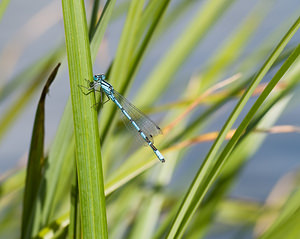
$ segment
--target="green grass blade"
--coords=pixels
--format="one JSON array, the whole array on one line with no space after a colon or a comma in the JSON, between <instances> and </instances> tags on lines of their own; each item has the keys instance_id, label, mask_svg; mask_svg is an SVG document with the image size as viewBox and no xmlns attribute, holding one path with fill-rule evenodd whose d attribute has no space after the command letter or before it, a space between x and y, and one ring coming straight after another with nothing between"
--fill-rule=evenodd
<instances>
[{"instance_id":1,"label":"green grass blade","mask_svg":"<svg viewBox=\"0 0 300 239\"><path fill-rule=\"evenodd\" d=\"M180 237L183 233L192 217L198 207L209 187L217 176L222 166L225 162L225 160L231 151L240 136L258 108L262 103L271 90L281 78L283 73L287 70L291 63L293 63L297 54L300 53L296 50L291 56L278 73L272 80L262 94L238 128L238 129L223 151L223 152L216 162L215 157L225 139L225 137L257 86L258 85L289 41L298 29L300 25L300 18L298 18L294 25L293 25L265 63L235 108L220 132L218 137L214 143L201 167L193 181L181 205L170 230L168 234L168 238Z\"/></svg>"},{"instance_id":2,"label":"green grass blade","mask_svg":"<svg viewBox=\"0 0 300 239\"><path fill-rule=\"evenodd\" d=\"M74 127L76 147L75 149L78 174L79 195L82 231L83 238L107 238L107 230L106 213L103 180L103 175L101 162L100 141L98 129L97 112L91 106L95 104L95 98L93 93L88 96L84 95L78 86L84 84L84 79L92 79L92 67L86 20L86 16L83 1L71 1L63 0L62 2L65 30L67 53L70 79L71 93L73 111Z\"/></svg>"},{"instance_id":3,"label":"green grass blade","mask_svg":"<svg viewBox=\"0 0 300 239\"><path fill-rule=\"evenodd\" d=\"M56 206L55 202L60 202L61 198L56 193L71 184L66 179L66 175L69 175L70 167L73 167L74 163L73 151L74 151L75 142L73 130L72 107L70 99L67 104L54 140L48 156L49 165L45 173L45 180L41 188L40 187L41 198L44 198L42 217L45 224L50 221L54 221L53 215ZM101 17L97 25L95 33L91 42L91 50L92 60L95 61L99 46L106 30L107 24L110 18L113 7L115 3L115 0L109 0L106 4ZM64 181L59 181L61 179Z\"/></svg>"},{"instance_id":4,"label":"green grass blade","mask_svg":"<svg viewBox=\"0 0 300 239\"><path fill-rule=\"evenodd\" d=\"M21 238L31 238L39 230L38 223L35 223L35 218L32 217L32 210L35 206L36 201L38 194L38 189L40 185L42 178L43 168L45 167L44 150L44 132L45 110L45 102L46 96L50 86L55 78L60 65L60 62L53 71L47 81L43 89L38 105L36 113L35 118L31 141L28 159L25 187L23 205L22 223Z\"/></svg>"}]
</instances>

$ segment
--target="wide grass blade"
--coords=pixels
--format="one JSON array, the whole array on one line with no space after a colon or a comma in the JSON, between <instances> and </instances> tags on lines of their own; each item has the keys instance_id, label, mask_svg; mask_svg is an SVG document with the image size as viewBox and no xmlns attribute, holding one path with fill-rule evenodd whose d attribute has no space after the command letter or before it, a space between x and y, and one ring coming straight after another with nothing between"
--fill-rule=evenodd
<instances>
[{"instance_id":1,"label":"wide grass blade","mask_svg":"<svg viewBox=\"0 0 300 239\"><path fill-rule=\"evenodd\" d=\"M85 238L107 238L107 227L103 177L100 146L100 141L98 129L97 113L93 107L95 100L94 93L86 97L77 85L84 85L85 79L92 79L92 74L93 76L89 41L84 4L84 1L71 1L63 0L62 2L67 50L73 113L75 138L75 146L78 179L79 196L82 236Z\"/></svg>"},{"instance_id":2,"label":"wide grass blade","mask_svg":"<svg viewBox=\"0 0 300 239\"><path fill-rule=\"evenodd\" d=\"M55 202L59 202L63 199L58 195L64 195L60 193L57 195L58 191L62 191L63 194L65 188L70 186L70 182L65 179L70 177L73 171L69 169L74 167L74 155L73 155L75 144L72 110L71 100L69 99L64 112L52 146L49 151L48 159L49 165L45 173L45 180L43 186L44 190L40 189L41 194L44 199L44 204L42 213L43 221L46 223L54 220L53 216L56 206ZM95 61L99 46L106 30L107 24L111 16L112 10L116 0L107 1L107 2L96 28L90 47L91 49L92 61ZM91 108L90 104L87 108Z\"/></svg>"}]
</instances>

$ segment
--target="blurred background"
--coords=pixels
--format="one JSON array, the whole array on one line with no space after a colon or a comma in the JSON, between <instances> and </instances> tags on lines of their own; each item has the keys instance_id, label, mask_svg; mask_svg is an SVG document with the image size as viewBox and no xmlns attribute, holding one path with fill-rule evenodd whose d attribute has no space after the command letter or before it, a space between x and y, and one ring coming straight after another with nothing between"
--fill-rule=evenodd
<instances>
[{"instance_id":1,"label":"blurred background","mask_svg":"<svg viewBox=\"0 0 300 239\"><path fill-rule=\"evenodd\" d=\"M46 100L46 139L46 151L55 135L70 92L67 64L64 49L64 28L62 18L61 2L55 0L33 1L26 1L11 1L3 15L0 24L1 33L0 42L0 121L12 108L15 113L2 126L0 140L0 177L8 172L25 166L29 147L35 112L43 84L38 84L31 92L23 93L30 81L26 80L30 74L26 71L47 60L51 53L57 51L57 56L62 62L62 66L52 86ZM252 24L257 25L242 48L234 62L245 61L262 43L269 42L269 46L266 50L264 60L297 18L300 11L300 0L267 0L261 1L235 0L209 31L177 71L173 81L164 95L158 100L157 106L175 102L192 77L202 74L214 59L216 54L237 29L247 16L256 12L258 21ZM291 174L299 172L299 152L300 132L294 129L291 133L269 134L259 149L244 166L229 196L233 198L259 202L265 201L280 179L287 180ZM145 79L149 75L171 46L182 33L201 7L207 1L201 0L175 0L170 3L168 13L181 6L182 11L178 11L178 16L169 23L170 24L155 42L145 58L128 95L128 99L132 100ZM128 1L117 1L117 2L94 65L94 73L105 73L116 53L128 9ZM194 145L180 162L175 171L167 190L178 195L187 191L185 186L189 184L213 142L208 142ZM298 85L294 90L288 105L275 124L282 125L300 126L300 89ZM219 109L215 114L213 119L203 133L220 130L235 105L237 101L231 101ZM239 72L241 68L237 70L236 64L232 63L222 73L217 76L217 81L223 80ZM223 233L217 232L213 233L206 238L233 238L234 231ZM300 42L300 34L298 31L288 46L293 47ZM166 112L160 112L152 117L159 122ZM85 1L87 13L91 13L92 1ZM279 65L270 72L264 81L268 81L278 69ZM22 94L28 95L20 103L16 103ZM256 98L252 98L246 109L249 109ZM253 68L257 70L262 65L259 61ZM202 105L197 111L203 110L208 106ZM57 61L53 61L49 64L54 66ZM105 1L101 1L102 7Z\"/></svg>"}]
</instances>

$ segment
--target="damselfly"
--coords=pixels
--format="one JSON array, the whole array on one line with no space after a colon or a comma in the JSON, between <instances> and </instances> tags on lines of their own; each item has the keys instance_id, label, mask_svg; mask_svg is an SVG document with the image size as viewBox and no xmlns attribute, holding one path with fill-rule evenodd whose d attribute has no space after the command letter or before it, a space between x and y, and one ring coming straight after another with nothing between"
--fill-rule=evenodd
<instances>
[{"instance_id":1,"label":"damselfly","mask_svg":"<svg viewBox=\"0 0 300 239\"><path fill-rule=\"evenodd\" d=\"M123 120L125 124L128 128L133 129L138 138L143 141L147 146L148 144L161 162L165 162L163 155L159 151L153 144L153 136L161 134L161 129L148 117L132 104L124 97L113 88L112 85L105 81L105 74L99 74L93 76L93 82L89 82L89 87L81 86L82 87L87 88L88 92L84 94L88 94L94 91L99 91L98 88L100 88L100 91L105 93L108 98L114 102L121 111L123 116Z\"/></svg>"}]
</instances>

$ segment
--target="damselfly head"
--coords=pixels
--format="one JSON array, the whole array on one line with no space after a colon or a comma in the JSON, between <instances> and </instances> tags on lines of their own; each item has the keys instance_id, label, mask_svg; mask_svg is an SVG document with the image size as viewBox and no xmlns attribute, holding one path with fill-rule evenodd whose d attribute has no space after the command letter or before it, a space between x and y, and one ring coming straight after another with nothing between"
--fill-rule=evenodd
<instances>
[{"instance_id":1,"label":"damselfly head","mask_svg":"<svg viewBox=\"0 0 300 239\"><path fill-rule=\"evenodd\" d=\"M105 80L105 75L103 74L96 74L98 75L94 75L94 80L98 82L101 81Z\"/></svg>"}]
</instances>

